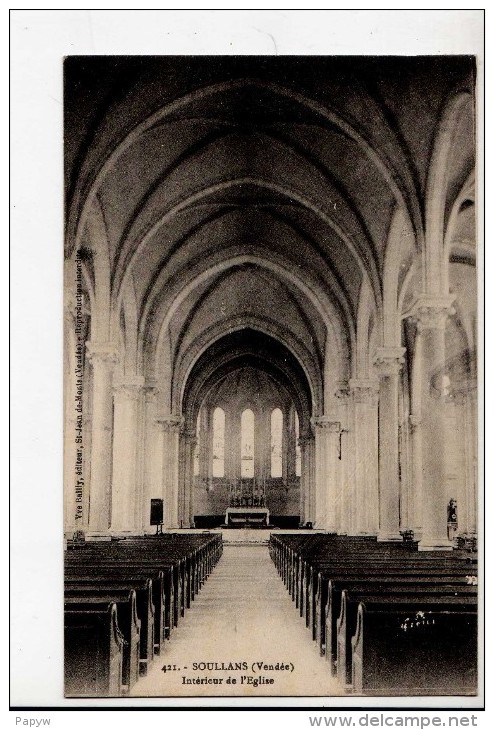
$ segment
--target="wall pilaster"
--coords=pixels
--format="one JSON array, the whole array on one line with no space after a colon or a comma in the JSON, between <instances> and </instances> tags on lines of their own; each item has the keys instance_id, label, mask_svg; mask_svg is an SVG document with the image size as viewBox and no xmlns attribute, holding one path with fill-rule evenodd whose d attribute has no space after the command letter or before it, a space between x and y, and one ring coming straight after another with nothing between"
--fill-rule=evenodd
<instances>
[{"instance_id":1,"label":"wall pilaster","mask_svg":"<svg viewBox=\"0 0 494 730\"><path fill-rule=\"evenodd\" d=\"M140 376L133 376L120 381L113 388L114 398L113 468L112 473L111 516L111 532L118 534L135 534L141 532L141 509L142 495L138 493L136 486L138 482L137 464L138 460L138 423L140 400L144 383L144 378Z\"/></svg>"},{"instance_id":2,"label":"wall pilaster","mask_svg":"<svg viewBox=\"0 0 494 730\"><path fill-rule=\"evenodd\" d=\"M374 357L374 365L379 376L380 385L379 392L379 523L378 541L400 541L400 491L398 434L399 430L398 403L399 372L404 361L405 348L378 348Z\"/></svg>"},{"instance_id":3,"label":"wall pilaster","mask_svg":"<svg viewBox=\"0 0 494 730\"><path fill-rule=\"evenodd\" d=\"M112 386L113 372L119 358L117 347L112 343L91 342L87 343L88 358L93 370L93 397L91 449L91 473L88 535L95 537L108 534L111 517L111 486L113 441L113 399Z\"/></svg>"}]
</instances>

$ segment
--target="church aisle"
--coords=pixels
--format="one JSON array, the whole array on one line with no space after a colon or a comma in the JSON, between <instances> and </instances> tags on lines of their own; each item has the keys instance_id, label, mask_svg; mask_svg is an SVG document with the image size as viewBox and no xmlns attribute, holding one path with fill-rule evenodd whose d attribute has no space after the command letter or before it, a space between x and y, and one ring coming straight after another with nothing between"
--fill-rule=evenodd
<instances>
[{"instance_id":1,"label":"church aisle","mask_svg":"<svg viewBox=\"0 0 494 730\"><path fill-rule=\"evenodd\" d=\"M175 697L180 696L285 696L289 695L328 696L343 694L341 686L330 674L326 661L321 657L280 578L265 545L225 545L222 558L159 656L155 658L147 676L138 681L131 696ZM276 670L277 665L291 668ZM161 669L167 665L171 668L165 672Z\"/></svg>"}]
</instances>

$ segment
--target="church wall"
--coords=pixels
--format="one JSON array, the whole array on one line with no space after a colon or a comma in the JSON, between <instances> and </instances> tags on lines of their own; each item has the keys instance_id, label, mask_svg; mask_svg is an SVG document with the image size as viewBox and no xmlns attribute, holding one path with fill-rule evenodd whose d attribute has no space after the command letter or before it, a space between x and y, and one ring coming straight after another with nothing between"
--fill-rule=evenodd
<instances>
[{"instance_id":1,"label":"church wall","mask_svg":"<svg viewBox=\"0 0 494 730\"><path fill-rule=\"evenodd\" d=\"M298 516L325 530L398 539L403 528L429 532L425 548L448 549L441 534L448 499L457 500L459 532L476 530L476 310L474 202L466 188L474 161L471 96L447 85L448 73L468 86L471 64L429 61L438 73L429 88L429 75L405 60L402 72L410 82L405 106L399 103L401 92L392 80L395 69L382 64L381 91L398 127L389 124L377 98L354 85L295 71L287 88L281 84L280 66L252 61L259 77L238 77L219 60L201 89L190 68L166 83L152 118L144 90L154 88L148 78L109 102L102 133L89 141L80 170L73 170L79 186L68 211L68 243L85 252L91 314L86 335L88 354L83 381L84 487L82 523L90 534L147 530L150 498L164 498L167 528L190 524L190 514L225 514L231 485L240 478L240 412L249 406L256 416L255 477L266 486L271 513ZM227 367L237 354L220 350L229 336L249 331L254 351L261 333L286 350L287 366L261 352L271 376L279 365L284 386L263 374L236 380ZM285 415L283 478L270 478L269 412L279 406ZM211 475L211 414L218 405L226 413L225 476ZM294 475L294 434L286 425L296 404L303 422L301 478ZM193 478L194 417L201 404L200 476ZM67 404L74 394L71 356L65 358ZM74 530L72 494L65 504L66 531ZM157 79L172 60L155 62ZM66 465L73 461L73 450L66 444ZM71 141L68 164L77 157ZM201 357L212 352L211 368ZM194 371L199 361L208 375ZM421 125L409 121L416 112Z\"/></svg>"}]
</instances>

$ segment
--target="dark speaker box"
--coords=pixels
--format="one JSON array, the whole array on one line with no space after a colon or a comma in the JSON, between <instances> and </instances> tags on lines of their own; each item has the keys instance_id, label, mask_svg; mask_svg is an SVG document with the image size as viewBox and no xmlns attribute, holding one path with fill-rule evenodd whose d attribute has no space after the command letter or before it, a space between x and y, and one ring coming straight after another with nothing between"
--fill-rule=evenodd
<instances>
[{"instance_id":1,"label":"dark speaker box","mask_svg":"<svg viewBox=\"0 0 494 730\"><path fill-rule=\"evenodd\" d=\"M157 525L161 525L163 522L163 499L151 499L150 521L150 525L154 526Z\"/></svg>"}]
</instances>

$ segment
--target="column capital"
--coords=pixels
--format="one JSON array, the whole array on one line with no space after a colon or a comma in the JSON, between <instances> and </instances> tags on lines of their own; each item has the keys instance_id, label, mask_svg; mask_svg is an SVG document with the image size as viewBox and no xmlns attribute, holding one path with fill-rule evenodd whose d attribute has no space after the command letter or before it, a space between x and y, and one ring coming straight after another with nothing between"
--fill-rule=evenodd
<instances>
[{"instance_id":1,"label":"column capital","mask_svg":"<svg viewBox=\"0 0 494 730\"><path fill-rule=\"evenodd\" d=\"M335 420L329 416L319 416L311 419L311 422L315 429L322 430L332 433L340 433L342 429L340 422Z\"/></svg>"},{"instance_id":2,"label":"column capital","mask_svg":"<svg viewBox=\"0 0 494 730\"><path fill-rule=\"evenodd\" d=\"M113 366L119 361L119 348L115 343L109 342L99 342L87 341L86 346L89 360L92 365L103 364Z\"/></svg>"},{"instance_id":3,"label":"column capital","mask_svg":"<svg viewBox=\"0 0 494 730\"><path fill-rule=\"evenodd\" d=\"M393 375L397 375L400 371L401 367L404 362L404 355L407 349L403 347L380 347L375 350L373 359L373 363L380 377L389 377Z\"/></svg>"},{"instance_id":4,"label":"column capital","mask_svg":"<svg viewBox=\"0 0 494 730\"><path fill-rule=\"evenodd\" d=\"M348 381L338 381L335 392L335 397L342 402L346 402L350 396L351 392L350 385Z\"/></svg>"},{"instance_id":5,"label":"column capital","mask_svg":"<svg viewBox=\"0 0 494 730\"><path fill-rule=\"evenodd\" d=\"M167 416L163 416L156 419L157 426L160 426L165 433L174 433L179 434L182 428L184 420L182 416L169 415Z\"/></svg>"},{"instance_id":6,"label":"column capital","mask_svg":"<svg viewBox=\"0 0 494 730\"><path fill-rule=\"evenodd\" d=\"M424 294L419 296L409 311L408 317L417 323L419 331L426 329L444 329L447 320L450 315L454 313L453 303L456 298L454 294L444 295L428 295Z\"/></svg>"},{"instance_id":7,"label":"column capital","mask_svg":"<svg viewBox=\"0 0 494 730\"><path fill-rule=\"evenodd\" d=\"M144 380L143 389L145 397L147 402L151 402L155 399L159 392L158 381L154 378L145 378Z\"/></svg>"},{"instance_id":8,"label":"column capital","mask_svg":"<svg viewBox=\"0 0 494 730\"><path fill-rule=\"evenodd\" d=\"M376 379L351 379L349 382L350 389L354 402L371 405L377 405L379 393L379 381Z\"/></svg>"},{"instance_id":9,"label":"column capital","mask_svg":"<svg viewBox=\"0 0 494 730\"><path fill-rule=\"evenodd\" d=\"M118 398L119 397L128 400L137 400L144 386L144 377L140 376L133 376L120 380L115 383L113 388L114 396Z\"/></svg>"}]
</instances>

